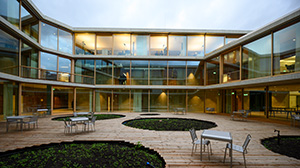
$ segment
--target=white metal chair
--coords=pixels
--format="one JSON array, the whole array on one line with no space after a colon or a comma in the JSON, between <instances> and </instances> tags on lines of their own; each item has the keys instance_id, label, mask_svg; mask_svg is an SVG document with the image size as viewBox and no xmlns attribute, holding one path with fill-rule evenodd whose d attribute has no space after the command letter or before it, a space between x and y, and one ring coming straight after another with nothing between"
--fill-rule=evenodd
<instances>
[{"instance_id":1,"label":"white metal chair","mask_svg":"<svg viewBox=\"0 0 300 168\"><path fill-rule=\"evenodd\" d=\"M207 146L208 156L209 160L210 159L210 155L211 153L212 156L212 151L211 144L209 140L204 140L203 139L202 144L201 144L201 140L197 138L196 132L194 128L192 128L189 130L192 140L192 145L193 143L192 150L192 156L195 149L196 152L197 146L197 145L204 145L204 153L205 151L205 145ZM209 146L210 144L210 153L209 155Z\"/></svg>"},{"instance_id":2,"label":"white metal chair","mask_svg":"<svg viewBox=\"0 0 300 168\"><path fill-rule=\"evenodd\" d=\"M30 129L30 125L33 124L34 128L37 127L38 129L38 116L37 115L33 115L35 116L31 117L29 121L26 121L22 123L25 127L26 123L28 127L28 129Z\"/></svg>"},{"instance_id":3,"label":"white metal chair","mask_svg":"<svg viewBox=\"0 0 300 168\"><path fill-rule=\"evenodd\" d=\"M244 162L245 168L246 166L246 162L245 155L247 152L247 147L251 139L252 138L250 134L248 134L245 140L243 145L241 146L235 145L233 144L232 146L232 150L242 153L243 153ZM227 147L229 149L231 148L231 144L229 143L226 144L226 145L224 157L224 161L222 162L225 162L226 156ZM233 156L228 155L231 157Z\"/></svg>"},{"instance_id":4,"label":"white metal chair","mask_svg":"<svg viewBox=\"0 0 300 168\"><path fill-rule=\"evenodd\" d=\"M77 125L74 123L67 122L64 118L65 129L64 130L65 135L67 133L72 133L72 127L75 127L76 128L75 131L77 130Z\"/></svg>"},{"instance_id":5,"label":"white metal chair","mask_svg":"<svg viewBox=\"0 0 300 168\"><path fill-rule=\"evenodd\" d=\"M290 123L294 126L295 126L295 122L298 121L300 124L300 115L298 114L293 114L295 115L291 115L291 122L293 123Z\"/></svg>"},{"instance_id":6,"label":"white metal chair","mask_svg":"<svg viewBox=\"0 0 300 168\"><path fill-rule=\"evenodd\" d=\"M90 127L90 125L93 131L97 131L95 129L95 123L97 116L93 116L91 120L86 122L84 122L84 129L86 132L86 126L88 126L88 132Z\"/></svg>"}]
</instances>

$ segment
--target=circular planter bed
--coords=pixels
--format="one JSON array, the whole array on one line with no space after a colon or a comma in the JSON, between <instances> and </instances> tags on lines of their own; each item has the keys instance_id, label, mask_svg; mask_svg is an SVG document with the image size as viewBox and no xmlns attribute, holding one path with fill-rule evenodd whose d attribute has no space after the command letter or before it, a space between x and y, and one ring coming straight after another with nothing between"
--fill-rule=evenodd
<instances>
[{"instance_id":1,"label":"circular planter bed","mask_svg":"<svg viewBox=\"0 0 300 168\"><path fill-rule=\"evenodd\" d=\"M6 167L10 168L21 167L49 167L53 168L60 167L119 167L117 168L128 167L165 167L165 162L161 156L156 152L150 149L144 147L140 144L135 145L126 142L116 141L97 142L75 141L73 142L65 142L57 144L51 144L32 147L29 147L22 149L0 153L0 167Z\"/></svg>"},{"instance_id":2,"label":"circular planter bed","mask_svg":"<svg viewBox=\"0 0 300 168\"><path fill-rule=\"evenodd\" d=\"M161 115L157 113L144 113L139 115L146 116L150 116Z\"/></svg>"},{"instance_id":3,"label":"circular planter bed","mask_svg":"<svg viewBox=\"0 0 300 168\"><path fill-rule=\"evenodd\" d=\"M124 121L125 122L121 123L127 126L142 129L152 130L161 131L187 131L192 128L195 128L196 130L200 130L212 128L218 126L213 122L193 119L177 118L143 118L141 119L136 119Z\"/></svg>"},{"instance_id":4,"label":"circular planter bed","mask_svg":"<svg viewBox=\"0 0 300 168\"><path fill-rule=\"evenodd\" d=\"M97 116L96 120L102 120L109 119L120 118L125 117L125 115L113 114L94 114L94 116ZM73 114L72 116L68 116L58 117L52 118L52 120L63 121L65 119L68 121L70 117L74 117Z\"/></svg>"},{"instance_id":5,"label":"circular planter bed","mask_svg":"<svg viewBox=\"0 0 300 168\"><path fill-rule=\"evenodd\" d=\"M278 145L278 137L273 137L265 139L264 138L261 142L263 146L272 151L279 154L284 155L298 159L300 159L300 136L280 136L280 141Z\"/></svg>"}]
</instances>

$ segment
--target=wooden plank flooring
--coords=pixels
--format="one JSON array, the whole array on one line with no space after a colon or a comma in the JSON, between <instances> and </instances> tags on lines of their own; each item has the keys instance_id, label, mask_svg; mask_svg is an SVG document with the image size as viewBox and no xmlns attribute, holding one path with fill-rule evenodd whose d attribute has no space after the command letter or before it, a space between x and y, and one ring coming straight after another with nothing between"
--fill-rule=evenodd
<instances>
[{"instance_id":1,"label":"wooden plank flooring","mask_svg":"<svg viewBox=\"0 0 300 168\"><path fill-rule=\"evenodd\" d=\"M124 118L96 121L96 132L82 133L71 135L64 135L64 123L60 121L52 121L51 118L56 116L50 116L39 119L39 128L34 130L18 131L13 128L6 134L5 122L0 122L0 152L37 145L52 143L56 143L64 141L83 140L122 140L133 143L139 142L145 146L155 150L164 158L169 168L204 167L229 167L230 158L227 155L225 164L223 162L225 143L218 141L212 141L213 156L208 160L207 152L203 154L203 160L200 161L199 147L192 157L191 154L191 147L192 147L190 135L188 131L178 131L174 132L166 131L154 131L137 129L128 127L121 124L124 120L132 119L140 116L140 113L121 113L127 116ZM251 120L251 116L248 121L232 121L229 116L215 114L193 113L189 113L186 115L175 115L171 113L159 113L162 115L154 116L141 116L142 118L153 117L169 117L192 118L211 121L215 122L218 126L212 130L228 131L232 133L233 139L233 144L242 145L247 134L251 134L252 138L246 155L247 167L260 167L264 168L279 167L300 167L300 160L274 153L263 147L260 143L260 139L276 136L273 129L279 129L282 135L300 135L300 127L293 127L288 124L284 124L265 122L262 120ZM242 154L233 152L233 167L244 167L244 163ZM199 137L202 131L197 131Z\"/></svg>"}]
</instances>

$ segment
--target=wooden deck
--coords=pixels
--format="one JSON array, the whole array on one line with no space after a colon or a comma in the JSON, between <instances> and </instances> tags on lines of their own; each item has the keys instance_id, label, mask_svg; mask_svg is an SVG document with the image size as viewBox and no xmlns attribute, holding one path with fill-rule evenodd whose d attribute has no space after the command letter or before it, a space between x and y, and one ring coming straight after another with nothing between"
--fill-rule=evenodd
<instances>
[{"instance_id":1,"label":"wooden deck","mask_svg":"<svg viewBox=\"0 0 300 168\"><path fill-rule=\"evenodd\" d=\"M169 117L192 118L211 121L215 122L218 126L212 130L228 131L232 133L233 139L233 143L241 146L245 139L247 134L251 134L252 138L246 155L247 167L286 167L300 167L300 160L278 154L268 150L261 145L260 140L264 138L275 136L274 129L280 130L282 135L300 135L300 127L291 127L288 123L284 124L269 122L264 122L264 120L251 120L251 115L247 121L234 121L230 120L230 116L213 114L195 113L187 113L187 115L175 115L171 113L159 113L162 115L152 116L140 116L139 113L123 113L127 117L116 119L96 121L96 132L83 133L71 135L64 135L64 123L60 121L54 121L50 120L53 116L39 119L39 128L34 130L25 131L21 132L13 129L6 133L5 122L0 122L0 152L37 145L46 144L53 142L56 143L64 141L83 140L123 140L129 142L135 143L139 142L145 146L155 150L165 159L167 166L171 168L192 167L229 167L229 157L227 157L226 163L221 162L224 156L225 142L212 141L213 154L209 161L206 153L204 153L202 162L200 160L199 147L193 157L191 153L192 144L190 135L188 131L153 131L137 129L128 127L121 124L124 120L133 119L139 116L144 118L151 117ZM233 152L233 167L244 167L242 154ZM202 131L197 131L199 137Z\"/></svg>"}]
</instances>

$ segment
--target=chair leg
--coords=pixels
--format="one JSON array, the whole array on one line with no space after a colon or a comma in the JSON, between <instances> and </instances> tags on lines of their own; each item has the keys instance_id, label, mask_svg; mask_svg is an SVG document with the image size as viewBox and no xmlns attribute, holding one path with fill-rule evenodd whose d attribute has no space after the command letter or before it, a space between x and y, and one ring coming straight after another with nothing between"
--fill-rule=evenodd
<instances>
[{"instance_id":1,"label":"chair leg","mask_svg":"<svg viewBox=\"0 0 300 168\"><path fill-rule=\"evenodd\" d=\"M210 154L209 149L209 145L207 143L207 147L208 157L210 161ZM204 149L205 149L205 148L204 147Z\"/></svg>"},{"instance_id":2,"label":"chair leg","mask_svg":"<svg viewBox=\"0 0 300 168\"><path fill-rule=\"evenodd\" d=\"M224 158L223 162L225 163L226 156L227 148L226 146L225 151Z\"/></svg>"},{"instance_id":3,"label":"chair leg","mask_svg":"<svg viewBox=\"0 0 300 168\"><path fill-rule=\"evenodd\" d=\"M194 145L195 145L193 142L192 150L192 154L191 155L193 156L194 149Z\"/></svg>"},{"instance_id":4,"label":"chair leg","mask_svg":"<svg viewBox=\"0 0 300 168\"><path fill-rule=\"evenodd\" d=\"M245 153L243 153L244 162L245 168L246 168L246 162Z\"/></svg>"},{"instance_id":5,"label":"chair leg","mask_svg":"<svg viewBox=\"0 0 300 168\"><path fill-rule=\"evenodd\" d=\"M210 146L210 151L211 155L213 155L212 150L211 143L209 144Z\"/></svg>"}]
</instances>

